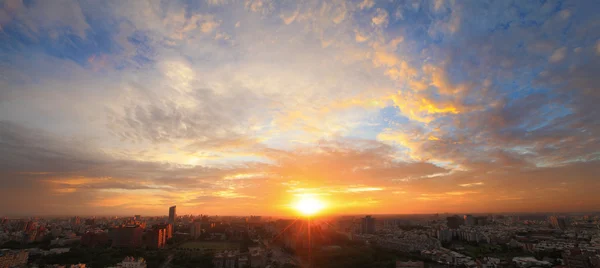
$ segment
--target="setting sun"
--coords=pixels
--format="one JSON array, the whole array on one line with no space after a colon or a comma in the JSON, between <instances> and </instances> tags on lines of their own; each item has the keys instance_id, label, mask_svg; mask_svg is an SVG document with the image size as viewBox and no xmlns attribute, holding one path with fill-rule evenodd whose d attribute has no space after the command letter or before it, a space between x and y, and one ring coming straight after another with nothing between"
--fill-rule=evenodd
<instances>
[{"instance_id":1,"label":"setting sun","mask_svg":"<svg viewBox=\"0 0 600 268\"><path fill-rule=\"evenodd\" d=\"M325 208L325 206L323 202L313 196L303 196L298 200L294 206L295 209L302 214L306 216L310 216L315 214L319 212Z\"/></svg>"}]
</instances>

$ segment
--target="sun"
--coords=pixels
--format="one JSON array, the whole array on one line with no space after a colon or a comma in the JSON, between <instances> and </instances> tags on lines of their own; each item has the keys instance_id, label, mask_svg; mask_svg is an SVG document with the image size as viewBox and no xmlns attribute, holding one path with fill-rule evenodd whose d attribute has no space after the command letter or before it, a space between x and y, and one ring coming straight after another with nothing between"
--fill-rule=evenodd
<instances>
[{"instance_id":1,"label":"sun","mask_svg":"<svg viewBox=\"0 0 600 268\"><path fill-rule=\"evenodd\" d=\"M325 208L325 204L320 200L316 198L313 196L303 196L295 203L294 207L298 212L306 216L310 216L314 215L319 212Z\"/></svg>"}]
</instances>

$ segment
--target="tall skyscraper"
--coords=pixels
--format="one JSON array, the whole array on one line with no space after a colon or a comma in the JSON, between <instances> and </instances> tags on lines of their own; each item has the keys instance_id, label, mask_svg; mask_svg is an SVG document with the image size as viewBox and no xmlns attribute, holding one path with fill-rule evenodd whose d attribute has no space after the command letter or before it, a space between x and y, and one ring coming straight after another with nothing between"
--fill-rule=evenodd
<instances>
[{"instance_id":1,"label":"tall skyscraper","mask_svg":"<svg viewBox=\"0 0 600 268\"><path fill-rule=\"evenodd\" d=\"M175 223L176 215L176 206L173 206L169 208L169 222L171 223Z\"/></svg>"},{"instance_id":2,"label":"tall skyscraper","mask_svg":"<svg viewBox=\"0 0 600 268\"><path fill-rule=\"evenodd\" d=\"M364 234L374 234L375 232L375 218L374 218L369 215L361 219L361 233Z\"/></svg>"}]
</instances>

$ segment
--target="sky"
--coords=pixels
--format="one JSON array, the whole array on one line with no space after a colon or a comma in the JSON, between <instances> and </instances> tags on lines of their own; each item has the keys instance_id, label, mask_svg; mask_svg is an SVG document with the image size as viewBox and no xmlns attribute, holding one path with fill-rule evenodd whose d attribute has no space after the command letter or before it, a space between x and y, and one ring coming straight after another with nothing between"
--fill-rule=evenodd
<instances>
[{"instance_id":1,"label":"sky","mask_svg":"<svg viewBox=\"0 0 600 268\"><path fill-rule=\"evenodd\" d=\"M600 21L600 1L464 1L442 0L425 1L201 0L168 1L2 0L0 10L0 215L166 215L170 205L177 205L178 214L245 215L290 215L294 200L308 196L322 200L329 214L532 212L592 211L600 208Z\"/></svg>"}]
</instances>

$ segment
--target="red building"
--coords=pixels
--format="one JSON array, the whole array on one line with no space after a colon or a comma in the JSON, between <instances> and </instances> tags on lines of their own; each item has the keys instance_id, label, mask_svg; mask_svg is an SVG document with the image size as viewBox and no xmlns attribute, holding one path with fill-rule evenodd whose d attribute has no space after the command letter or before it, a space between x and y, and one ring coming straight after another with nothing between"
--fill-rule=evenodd
<instances>
[{"instance_id":1,"label":"red building","mask_svg":"<svg viewBox=\"0 0 600 268\"><path fill-rule=\"evenodd\" d=\"M165 247L167 239L167 229L165 228L160 228L156 227L151 230L147 231L144 235L144 240L146 247L150 248L154 248L156 249Z\"/></svg>"},{"instance_id":2,"label":"red building","mask_svg":"<svg viewBox=\"0 0 600 268\"><path fill-rule=\"evenodd\" d=\"M91 232L86 232L81 238L81 245L85 246L90 247L100 246L107 245L109 241L109 237L107 232L101 231L96 232L90 231Z\"/></svg>"},{"instance_id":3,"label":"red building","mask_svg":"<svg viewBox=\"0 0 600 268\"><path fill-rule=\"evenodd\" d=\"M110 229L109 233L109 237L112 241L111 247L131 247L129 248L137 247L141 247L143 244L143 239L144 235L143 232L143 228L136 226L124 226L126 227L121 227Z\"/></svg>"}]
</instances>

